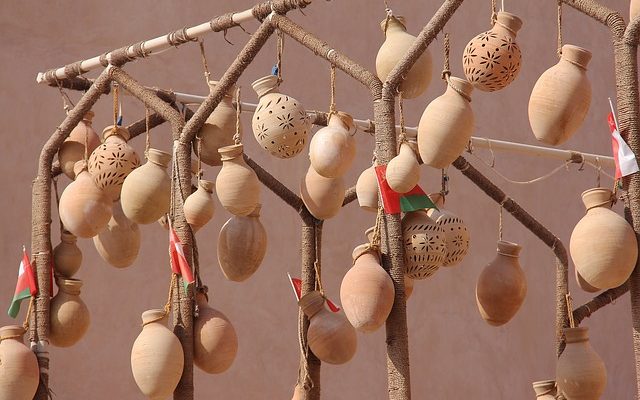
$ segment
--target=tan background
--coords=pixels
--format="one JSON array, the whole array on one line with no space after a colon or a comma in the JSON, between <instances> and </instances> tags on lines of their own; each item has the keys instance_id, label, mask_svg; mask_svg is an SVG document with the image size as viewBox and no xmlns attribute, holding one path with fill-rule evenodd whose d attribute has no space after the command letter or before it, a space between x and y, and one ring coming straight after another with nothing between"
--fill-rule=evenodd
<instances>
[{"instance_id":1,"label":"tan background","mask_svg":"<svg viewBox=\"0 0 640 400\"><path fill-rule=\"evenodd\" d=\"M494 256L499 207L453 168L447 207L467 220L472 236L471 252L460 267L440 270L432 279L418 283L408 306L413 390L414 399L533 399L530 382L554 377L554 268L552 252L509 216L505 217L505 239L523 244L522 260L530 290L520 313L505 327L493 328L484 323L476 310L474 288L482 267ZM227 11L249 8L253 1L115 1L104 2L41 1L3 2L0 18L3 50L0 54L0 108L4 125L0 185L3 189L0 296L3 310L10 305L22 245L30 242L30 183L35 174L39 149L64 116L58 90L35 84L36 72L204 21ZM198 233L203 278L213 292L213 304L234 321L241 347L233 367L223 375L213 376L195 372L196 398L239 399L290 399L298 368L297 309L285 273L299 274L299 222L295 213L264 189L262 220L270 237L267 255L260 270L245 284L226 282L216 262L216 234L229 215L219 205L214 220ZM129 350L140 329L140 312L163 305L169 278L166 232L156 224L142 227L143 243L137 262L126 270L117 270L99 259L90 239L80 242L86 260L77 276L85 281L82 296L92 313L92 324L85 338L70 349L51 349L51 386L59 399L142 399L130 373ZM525 20L518 39L523 52L523 69L514 84L496 94L475 93L472 105L477 117L476 135L536 144L527 122L527 98L538 75L556 62L556 1L506 1L506 8ZM292 12L291 17L368 68L373 68L376 51L383 38L378 24L384 16L383 1L315 1L304 13ZM609 155L611 150L606 121L608 96L615 96L612 49L607 29L565 7L565 41L594 51L589 74L593 84L594 101L584 127L564 147ZM584 213L579 193L595 185L596 173L588 166L581 173L573 166L542 183L526 186L507 184L485 168L486 173L568 245L571 229ZM591 328L592 343L606 363L609 378L605 399L631 399L635 390L628 294L584 323ZM348 365L322 367L322 386L324 399L384 399L386 390L384 332L359 336L359 351ZM362 231L373 224L375 216L351 205L325 224L324 283L329 296L338 301L341 277L350 266L351 249L363 241ZM125 68L145 84L205 95L197 44L190 44ZM309 109L328 109L329 65L291 40L286 41L283 90L303 102ZM489 1L467 0L446 28L452 35L452 71L460 77L462 48L472 36L489 28ZM305 154L289 161L270 158L257 147L250 131L250 115L244 115L246 151L291 188L296 188L309 163ZM513 179L527 180L553 170L561 162L497 153L495 167ZM227 34L234 46L227 44L219 33L206 38L210 69L219 77L246 41L248 36L236 28ZM338 107L363 119L372 116L369 92L339 72L337 86ZM410 32L417 33L438 7L439 1L395 1L390 2L396 14L407 16ZM426 96L406 102L408 123L415 126L426 104L445 89L438 77L442 60L440 40L433 43L434 78ZM273 39L241 79L244 101L257 101L249 83L268 73L276 57ZM351 184L370 162L373 140L366 134L358 135L358 158L346 179ZM101 130L110 120L111 99L104 99L96 107L95 129ZM129 98L124 103L125 124L144 116L143 108ZM431 191L439 190L439 171L423 168L422 186ZM152 132L153 145L169 150L168 127L162 127ZM576 305L590 298L570 278ZM627 1L609 0L610 6L627 13ZM14 323L2 311L0 325ZM218 169L209 168L205 177L214 179ZM476 154L488 161L490 153L478 150ZM133 143L141 155L143 139ZM251 32L258 26L253 21L245 26ZM54 225L54 246L60 238ZM468 157L477 166L482 164L472 156Z\"/></svg>"}]
</instances>

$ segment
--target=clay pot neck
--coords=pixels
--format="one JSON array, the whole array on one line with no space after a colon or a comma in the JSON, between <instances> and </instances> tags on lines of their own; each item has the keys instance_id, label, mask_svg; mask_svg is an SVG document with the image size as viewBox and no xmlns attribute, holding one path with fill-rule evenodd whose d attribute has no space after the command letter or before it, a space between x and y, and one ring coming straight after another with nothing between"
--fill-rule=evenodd
<instances>
[{"instance_id":1,"label":"clay pot neck","mask_svg":"<svg viewBox=\"0 0 640 400\"><path fill-rule=\"evenodd\" d=\"M204 180L202 178L199 182L199 188L200 188L208 193L213 193L214 186L215 186L214 182L208 180Z\"/></svg>"},{"instance_id":2,"label":"clay pot neck","mask_svg":"<svg viewBox=\"0 0 640 400\"><path fill-rule=\"evenodd\" d=\"M103 139L105 143L109 137L112 141L117 140L121 140L127 142L130 138L130 134L127 128L115 125L110 125L105 128L102 133Z\"/></svg>"},{"instance_id":3,"label":"clay pot neck","mask_svg":"<svg viewBox=\"0 0 640 400\"><path fill-rule=\"evenodd\" d=\"M583 48L577 46L571 45L563 45L562 50L561 59L570 63L586 71L587 66L590 61L592 57L591 52Z\"/></svg>"},{"instance_id":4,"label":"clay pot neck","mask_svg":"<svg viewBox=\"0 0 640 400\"><path fill-rule=\"evenodd\" d=\"M501 11L497 13L497 18L493 30L501 31L505 34L514 38L516 37L517 33L522 27L522 20L515 15L510 13Z\"/></svg>"},{"instance_id":5,"label":"clay pot neck","mask_svg":"<svg viewBox=\"0 0 640 400\"><path fill-rule=\"evenodd\" d=\"M451 76L448 81L447 92L452 93L452 92L462 97L469 102L471 101L471 94L473 91L473 85L466 80Z\"/></svg>"},{"instance_id":6,"label":"clay pot neck","mask_svg":"<svg viewBox=\"0 0 640 400\"><path fill-rule=\"evenodd\" d=\"M206 293L202 292L198 291L200 292L196 292L196 301L197 305L201 308L206 308L210 307L208 303L208 299Z\"/></svg>"},{"instance_id":7,"label":"clay pot neck","mask_svg":"<svg viewBox=\"0 0 640 400\"><path fill-rule=\"evenodd\" d=\"M430 199L434 204L439 209L443 207L445 202L445 196L440 192L435 192L437 193L432 193L428 195Z\"/></svg>"},{"instance_id":8,"label":"clay pot neck","mask_svg":"<svg viewBox=\"0 0 640 400\"><path fill-rule=\"evenodd\" d=\"M154 323L159 323L163 325L166 325L168 315L161 309L154 309L143 312L142 317L143 327L149 324Z\"/></svg>"},{"instance_id":9,"label":"clay pot neck","mask_svg":"<svg viewBox=\"0 0 640 400\"><path fill-rule=\"evenodd\" d=\"M4 340L8 340L13 339L23 343L23 335L25 334L25 330L22 326L14 325L4 326L4 327L0 328L0 342Z\"/></svg>"},{"instance_id":10,"label":"clay pot neck","mask_svg":"<svg viewBox=\"0 0 640 400\"><path fill-rule=\"evenodd\" d=\"M567 344L574 343L585 342L589 340L588 333L588 327L576 327L574 328L566 328L563 330L565 334Z\"/></svg>"},{"instance_id":11,"label":"clay pot neck","mask_svg":"<svg viewBox=\"0 0 640 400\"><path fill-rule=\"evenodd\" d=\"M274 75L268 75L253 82L252 87L259 97L263 96L270 93L279 93L278 90L279 86L278 77Z\"/></svg>"},{"instance_id":12,"label":"clay pot neck","mask_svg":"<svg viewBox=\"0 0 640 400\"><path fill-rule=\"evenodd\" d=\"M218 151L221 156L221 159L223 162L233 160L242 156L243 152L243 144L235 144L234 145L222 147Z\"/></svg>"},{"instance_id":13,"label":"clay pot neck","mask_svg":"<svg viewBox=\"0 0 640 400\"><path fill-rule=\"evenodd\" d=\"M405 142L401 144L399 154L398 156L404 158L411 158L417 162L417 157L415 152L414 151L412 144L408 142Z\"/></svg>"},{"instance_id":14,"label":"clay pot neck","mask_svg":"<svg viewBox=\"0 0 640 400\"><path fill-rule=\"evenodd\" d=\"M88 170L88 166L87 161L83 160L80 160L75 163L73 168L76 179L76 180L83 171L87 171Z\"/></svg>"},{"instance_id":15,"label":"clay pot neck","mask_svg":"<svg viewBox=\"0 0 640 400\"><path fill-rule=\"evenodd\" d=\"M256 208L247 216L249 217L258 218L260 217L260 213L262 205L261 204L257 204Z\"/></svg>"},{"instance_id":16,"label":"clay pot neck","mask_svg":"<svg viewBox=\"0 0 640 400\"><path fill-rule=\"evenodd\" d=\"M379 264L380 262L380 255L376 250L372 248L370 244L361 244L354 249L352 253L353 262L354 264L362 257L369 257Z\"/></svg>"},{"instance_id":17,"label":"clay pot neck","mask_svg":"<svg viewBox=\"0 0 640 400\"><path fill-rule=\"evenodd\" d=\"M63 243L72 244L76 243L77 241L77 237L68 231L63 231L61 235L61 240Z\"/></svg>"},{"instance_id":18,"label":"clay pot neck","mask_svg":"<svg viewBox=\"0 0 640 400\"><path fill-rule=\"evenodd\" d=\"M613 203L613 194L611 190L607 188L594 188L586 191L582 193L582 200L584 204L587 211L591 210L591 209L600 207L610 209Z\"/></svg>"},{"instance_id":19,"label":"clay pot neck","mask_svg":"<svg viewBox=\"0 0 640 400\"><path fill-rule=\"evenodd\" d=\"M556 390L556 381L552 380L533 382L532 385L537 397L545 395L553 395Z\"/></svg>"},{"instance_id":20,"label":"clay pot neck","mask_svg":"<svg viewBox=\"0 0 640 400\"><path fill-rule=\"evenodd\" d=\"M81 280L73 279L63 279L61 278L56 280L59 290L67 294L74 295L79 295L81 292L81 288L83 283Z\"/></svg>"},{"instance_id":21,"label":"clay pot neck","mask_svg":"<svg viewBox=\"0 0 640 400\"><path fill-rule=\"evenodd\" d=\"M344 112L339 111L329 117L328 126L335 127L346 130L351 133L355 130L355 126L353 118L351 115Z\"/></svg>"},{"instance_id":22,"label":"clay pot neck","mask_svg":"<svg viewBox=\"0 0 640 400\"><path fill-rule=\"evenodd\" d=\"M500 240L497 244L497 253L501 255L509 257L518 258L521 250L523 247L515 243Z\"/></svg>"},{"instance_id":23,"label":"clay pot neck","mask_svg":"<svg viewBox=\"0 0 640 400\"><path fill-rule=\"evenodd\" d=\"M95 116L95 113L93 111L89 110L90 111L87 111L83 117L82 121L87 125L91 126L93 117Z\"/></svg>"},{"instance_id":24,"label":"clay pot neck","mask_svg":"<svg viewBox=\"0 0 640 400\"><path fill-rule=\"evenodd\" d=\"M380 25L383 32L385 32L385 26L386 28L386 34L400 32L406 32L406 22L404 17L400 16L390 16L388 22L386 18L381 21Z\"/></svg>"},{"instance_id":25,"label":"clay pot neck","mask_svg":"<svg viewBox=\"0 0 640 400\"><path fill-rule=\"evenodd\" d=\"M311 291L305 295L299 300L298 304L307 317L311 318L323 309L325 301L324 297L317 291Z\"/></svg>"},{"instance_id":26,"label":"clay pot neck","mask_svg":"<svg viewBox=\"0 0 640 400\"><path fill-rule=\"evenodd\" d=\"M172 157L169 153L155 149L149 149L147 156L147 160L152 163L161 167L165 168L165 169L169 167Z\"/></svg>"},{"instance_id":27,"label":"clay pot neck","mask_svg":"<svg viewBox=\"0 0 640 400\"><path fill-rule=\"evenodd\" d=\"M224 99L227 100L232 100L237 89L236 85L232 85L229 89L224 95ZM218 81L208 80L208 85L210 89L210 93L214 91L215 87L220 83Z\"/></svg>"}]
</instances>

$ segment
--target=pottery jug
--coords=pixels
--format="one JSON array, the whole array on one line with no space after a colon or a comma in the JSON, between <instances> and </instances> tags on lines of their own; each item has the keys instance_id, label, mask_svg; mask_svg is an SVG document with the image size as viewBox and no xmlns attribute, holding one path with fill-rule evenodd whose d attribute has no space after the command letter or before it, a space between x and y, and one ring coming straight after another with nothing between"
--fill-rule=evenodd
<instances>
[{"instance_id":1,"label":"pottery jug","mask_svg":"<svg viewBox=\"0 0 640 400\"><path fill-rule=\"evenodd\" d=\"M355 129L353 118L348 114L339 112L329 117L328 125L320 129L314 134L310 143L309 154L311 165L317 173L324 177L331 178L340 177L344 175L352 163L356 153L355 140L353 136Z\"/></svg>"},{"instance_id":2,"label":"pottery jug","mask_svg":"<svg viewBox=\"0 0 640 400\"><path fill-rule=\"evenodd\" d=\"M245 216L251 213L256 207L260 200L260 184L257 176L253 169L246 164L243 157L243 144L237 144L230 146L224 147L219 150L222 158L223 165L216 179L216 192L221 204L226 210L235 215Z\"/></svg>"},{"instance_id":3,"label":"pottery jug","mask_svg":"<svg viewBox=\"0 0 640 400\"><path fill-rule=\"evenodd\" d=\"M378 183L374 167L372 166L364 170L359 177L356 184L356 193L359 205L363 209L368 211L377 212L378 208Z\"/></svg>"},{"instance_id":4,"label":"pottery jug","mask_svg":"<svg viewBox=\"0 0 640 400\"><path fill-rule=\"evenodd\" d=\"M58 159L62 172L71 179L75 179L74 166L76 162L84 159L85 151L85 141L87 145L87 154L91 154L100 144L100 139L92 126L92 120L95 114L89 110L75 128L73 128L69 135L62 144L58 152Z\"/></svg>"},{"instance_id":5,"label":"pottery jug","mask_svg":"<svg viewBox=\"0 0 640 400\"><path fill-rule=\"evenodd\" d=\"M39 382L39 369L37 360L35 355L23 342L24 328L20 326L11 325L0 328L0 400L32 400L37 390Z\"/></svg>"},{"instance_id":6,"label":"pottery jug","mask_svg":"<svg viewBox=\"0 0 640 400\"><path fill-rule=\"evenodd\" d=\"M451 267L460 263L464 258L468 252L470 243L470 235L467 226L461 218L454 214L442 208L444 204L444 198L440 192L428 195L437 208L428 209L427 213L436 223L439 226L445 231L446 254L443 266Z\"/></svg>"},{"instance_id":7,"label":"pottery jug","mask_svg":"<svg viewBox=\"0 0 640 400\"><path fill-rule=\"evenodd\" d=\"M411 279L425 279L434 274L442 264L445 258L446 254L445 232L428 216L425 210L420 210L406 213L402 220L402 229L404 248L404 254L406 273Z\"/></svg>"},{"instance_id":8,"label":"pottery jug","mask_svg":"<svg viewBox=\"0 0 640 400\"><path fill-rule=\"evenodd\" d=\"M67 278L71 278L79 269L82 263L82 253L77 245L77 238L66 230L61 233L61 243L56 246L53 250L53 258L55 270L57 272L61 275Z\"/></svg>"},{"instance_id":9,"label":"pottery jug","mask_svg":"<svg viewBox=\"0 0 640 400\"><path fill-rule=\"evenodd\" d=\"M194 325L194 363L202 370L211 374L217 374L226 371L232 364L236 356L238 345L238 340L234 327L225 315L209 306L207 302L206 295L202 293L197 293L196 298L198 306L198 316L195 320Z\"/></svg>"},{"instance_id":10,"label":"pottery jug","mask_svg":"<svg viewBox=\"0 0 640 400\"><path fill-rule=\"evenodd\" d=\"M404 281L405 299L408 300L412 293L414 288L414 280L410 278L405 274L404 277ZM369 227L365 232L365 234L370 244L373 240L373 234L375 227Z\"/></svg>"},{"instance_id":11,"label":"pottery jug","mask_svg":"<svg viewBox=\"0 0 640 400\"><path fill-rule=\"evenodd\" d=\"M206 180L200 180L198 184L198 189L186 198L183 208L186 220L190 225L193 231L195 232L208 223L214 215L214 202L212 194L214 187L214 182Z\"/></svg>"},{"instance_id":12,"label":"pottery jug","mask_svg":"<svg viewBox=\"0 0 640 400\"><path fill-rule=\"evenodd\" d=\"M125 215L119 202L113 202L113 215L108 224L106 229L93 238L94 245L101 258L112 266L119 268L124 268L129 266L136 260L140 247L140 243L141 239L138 225L128 219Z\"/></svg>"},{"instance_id":13,"label":"pottery jug","mask_svg":"<svg viewBox=\"0 0 640 400\"><path fill-rule=\"evenodd\" d=\"M324 220L331 218L338 214L342 207L345 194L345 187L343 177L333 178L327 178L320 175L310 166L305 176L301 181L300 188L301 197L305 205L311 214L317 219Z\"/></svg>"},{"instance_id":14,"label":"pottery jug","mask_svg":"<svg viewBox=\"0 0 640 400\"><path fill-rule=\"evenodd\" d=\"M558 392L562 394L569 400L577 399L592 400L599 400L606 386L607 379L607 375L604 363L592 347L589 341L588 332L588 328L584 327L576 327L574 328L565 328L564 332L566 339L566 348L558 360L556 370L556 376L558 388Z\"/></svg>"},{"instance_id":15,"label":"pottery jug","mask_svg":"<svg viewBox=\"0 0 640 400\"><path fill-rule=\"evenodd\" d=\"M88 308L80 297L80 290L82 285L82 281L75 279L57 279L56 282L59 289L56 295L51 299L50 308L50 323L49 342L53 345L59 347L68 347L73 345L81 339L89 328L90 320L90 316Z\"/></svg>"},{"instance_id":16,"label":"pottery jug","mask_svg":"<svg viewBox=\"0 0 640 400\"><path fill-rule=\"evenodd\" d=\"M404 142L400 146L399 154L388 163L386 171L386 179L391 189L398 193L405 193L410 191L418 184L420 177L420 171L418 161L416 154L417 149L416 145L408 142Z\"/></svg>"},{"instance_id":17,"label":"pottery jug","mask_svg":"<svg viewBox=\"0 0 640 400\"><path fill-rule=\"evenodd\" d=\"M536 394L536 400L556 400L557 391L556 382L553 380L547 380L545 381L540 381L531 383Z\"/></svg>"},{"instance_id":18,"label":"pottery jug","mask_svg":"<svg viewBox=\"0 0 640 400\"><path fill-rule=\"evenodd\" d=\"M233 94L236 89L233 85L207 119L197 135L200 139L201 153L200 157L202 162L211 166L218 166L222 165L220 154L218 150L223 147L229 146L234 144L233 136L236 130L236 110L233 103ZM210 81L209 84L211 93L214 89L218 82ZM197 146L194 146L194 152L197 152ZM242 126L240 126L240 133L242 133Z\"/></svg>"}]
</instances>

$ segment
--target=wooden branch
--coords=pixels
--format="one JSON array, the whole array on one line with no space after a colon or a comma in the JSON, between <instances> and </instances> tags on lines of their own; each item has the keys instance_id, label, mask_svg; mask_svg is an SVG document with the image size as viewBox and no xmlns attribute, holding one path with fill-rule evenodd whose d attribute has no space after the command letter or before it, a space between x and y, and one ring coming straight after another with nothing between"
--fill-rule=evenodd
<instances>
[{"instance_id":1,"label":"wooden branch","mask_svg":"<svg viewBox=\"0 0 640 400\"><path fill-rule=\"evenodd\" d=\"M583 13L608 27L611 30L614 40L622 39L625 32L626 25L623 19L619 13L601 4L594 0L562 0L562 2Z\"/></svg>"},{"instance_id":2,"label":"wooden branch","mask_svg":"<svg viewBox=\"0 0 640 400\"><path fill-rule=\"evenodd\" d=\"M345 195L342 206L344 207L352 202L357 199L356 187L352 186L346 190Z\"/></svg>"},{"instance_id":3,"label":"wooden branch","mask_svg":"<svg viewBox=\"0 0 640 400\"><path fill-rule=\"evenodd\" d=\"M625 283L615 288L609 289L601 293L585 304L573 310L573 316L576 326L579 326L584 319L590 317L594 312L611 303L629 291L629 283L625 281Z\"/></svg>"}]
</instances>

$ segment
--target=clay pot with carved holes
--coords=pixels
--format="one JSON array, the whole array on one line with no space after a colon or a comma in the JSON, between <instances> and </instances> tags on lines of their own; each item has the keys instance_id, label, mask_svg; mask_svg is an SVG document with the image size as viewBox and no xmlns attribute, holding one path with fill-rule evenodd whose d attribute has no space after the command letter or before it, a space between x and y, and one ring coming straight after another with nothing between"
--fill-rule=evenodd
<instances>
[{"instance_id":1,"label":"clay pot with carved holes","mask_svg":"<svg viewBox=\"0 0 640 400\"><path fill-rule=\"evenodd\" d=\"M592 347L589 340L587 327L576 327L574 328L565 328L564 332L566 339L566 347L557 362L556 371L556 377L558 388L558 392L563 395L569 400L573 399L596 400L600 399L605 389L607 381L607 374L605 366L602 360Z\"/></svg>"},{"instance_id":2,"label":"clay pot with carved holes","mask_svg":"<svg viewBox=\"0 0 640 400\"><path fill-rule=\"evenodd\" d=\"M86 305L80 297L80 291L82 284L82 280L72 279L57 279L56 282L59 288L57 294L52 298L50 308L50 323L49 342L53 345L59 347L68 347L73 345L81 339L89 328L90 320L90 314Z\"/></svg>"},{"instance_id":3,"label":"clay pot with carved holes","mask_svg":"<svg viewBox=\"0 0 640 400\"><path fill-rule=\"evenodd\" d=\"M122 209L120 202L113 202L113 215L106 228L93 238L94 245L100 256L104 261L117 268L125 268L131 265L136 259L139 252L141 240L140 230L138 225L127 218Z\"/></svg>"},{"instance_id":4,"label":"clay pot with carved holes","mask_svg":"<svg viewBox=\"0 0 640 400\"><path fill-rule=\"evenodd\" d=\"M0 400L30 400L34 398L38 387L40 376L38 364L35 354L23 343L23 336L25 332L23 327L15 325L0 327Z\"/></svg>"},{"instance_id":5,"label":"clay pot with carved holes","mask_svg":"<svg viewBox=\"0 0 640 400\"><path fill-rule=\"evenodd\" d=\"M317 219L324 220L331 218L338 214L342 207L345 194L345 187L343 177L331 178L327 178L320 175L310 166L305 176L301 181L300 188L301 197L305 205L311 214Z\"/></svg>"},{"instance_id":6,"label":"clay pot with carved holes","mask_svg":"<svg viewBox=\"0 0 640 400\"><path fill-rule=\"evenodd\" d=\"M209 306L205 294L197 292L196 299L199 309L198 316L195 320L194 325L194 363L202 370L210 374L216 374L224 372L232 365L237 353L238 345L238 339L234 327L225 315L219 311Z\"/></svg>"},{"instance_id":7,"label":"clay pot with carved holes","mask_svg":"<svg viewBox=\"0 0 640 400\"><path fill-rule=\"evenodd\" d=\"M356 185L356 193L359 205L363 209L367 211L377 212L378 208L378 183L375 170L373 166L371 166L363 171L358 178Z\"/></svg>"},{"instance_id":8,"label":"clay pot with carved holes","mask_svg":"<svg viewBox=\"0 0 640 400\"><path fill-rule=\"evenodd\" d=\"M61 146L58 152L58 159L62 172L72 180L76 177L73 170L76 162L84 159L85 151L85 141L87 145L87 154L90 154L101 144L100 139L92 126L92 120L95 115L93 111L88 111L83 118L78 124L70 133Z\"/></svg>"},{"instance_id":9,"label":"clay pot with carved holes","mask_svg":"<svg viewBox=\"0 0 640 400\"><path fill-rule=\"evenodd\" d=\"M260 199L260 184L257 176L253 169L248 166L244 160L243 155L243 144L235 144L220 149L223 165L216 179L216 192L221 204L226 210L235 215L242 216L248 215L258 206Z\"/></svg>"},{"instance_id":10,"label":"clay pot with carved holes","mask_svg":"<svg viewBox=\"0 0 640 400\"><path fill-rule=\"evenodd\" d=\"M445 231L433 221L427 214L426 210L419 210L407 213L402 219L402 225L406 274L410 279L426 279L435 273L445 260L446 252Z\"/></svg>"},{"instance_id":11,"label":"clay pot with carved holes","mask_svg":"<svg viewBox=\"0 0 640 400\"><path fill-rule=\"evenodd\" d=\"M353 118L348 114L339 112L329 117L328 125L318 130L314 135L310 143L309 156L312 168L320 175L327 178L335 178L343 176L351 165L356 153L355 140L352 135L355 129Z\"/></svg>"},{"instance_id":12,"label":"clay pot with carved holes","mask_svg":"<svg viewBox=\"0 0 640 400\"><path fill-rule=\"evenodd\" d=\"M405 142L400 145L400 153L388 163L386 171L386 178L389 185L392 190L398 193L405 193L410 191L418 184L420 177L420 171L417 154L417 147L416 143Z\"/></svg>"},{"instance_id":13,"label":"clay pot with carved holes","mask_svg":"<svg viewBox=\"0 0 640 400\"><path fill-rule=\"evenodd\" d=\"M219 104L209 116L197 135L200 139L201 153L200 157L202 162L211 166L219 166L223 164L218 150L223 147L229 146L234 144L233 136L236 130L236 110L233 104L233 99L236 89L235 84L225 95ZM214 81L209 82L210 91L213 91L218 82ZM194 146L194 152L197 152L197 146ZM242 133L242 127L240 124L240 133Z\"/></svg>"},{"instance_id":14,"label":"clay pot with carved holes","mask_svg":"<svg viewBox=\"0 0 640 400\"><path fill-rule=\"evenodd\" d=\"M427 213L435 222L439 226L444 230L445 234L446 250L446 254L443 266L451 267L460 263L464 258L468 252L470 243L470 234L466 225L462 219L456 215L442 208L444 204L444 196L440 193L429 194L430 198L438 208L429 209Z\"/></svg>"},{"instance_id":15,"label":"clay pot with carved holes","mask_svg":"<svg viewBox=\"0 0 640 400\"><path fill-rule=\"evenodd\" d=\"M212 195L215 183L207 180L200 180L198 183L198 189L186 198L183 206L186 221L188 222L195 233L197 231L202 227L208 223L214 215L215 209L214 201Z\"/></svg>"},{"instance_id":16,"label":"clay pot with carved holes","mask_svg":"<svg viewBox=\"0 0 640 400\"><path fill-rule=\"evenodd\" d=\"M70 278L78 271L82 263L82 253L77 244L77 237L65 230L61 234L61 242L53 250L53 258L55 271L65 277Z\"/></svg>"}]
</instances>

